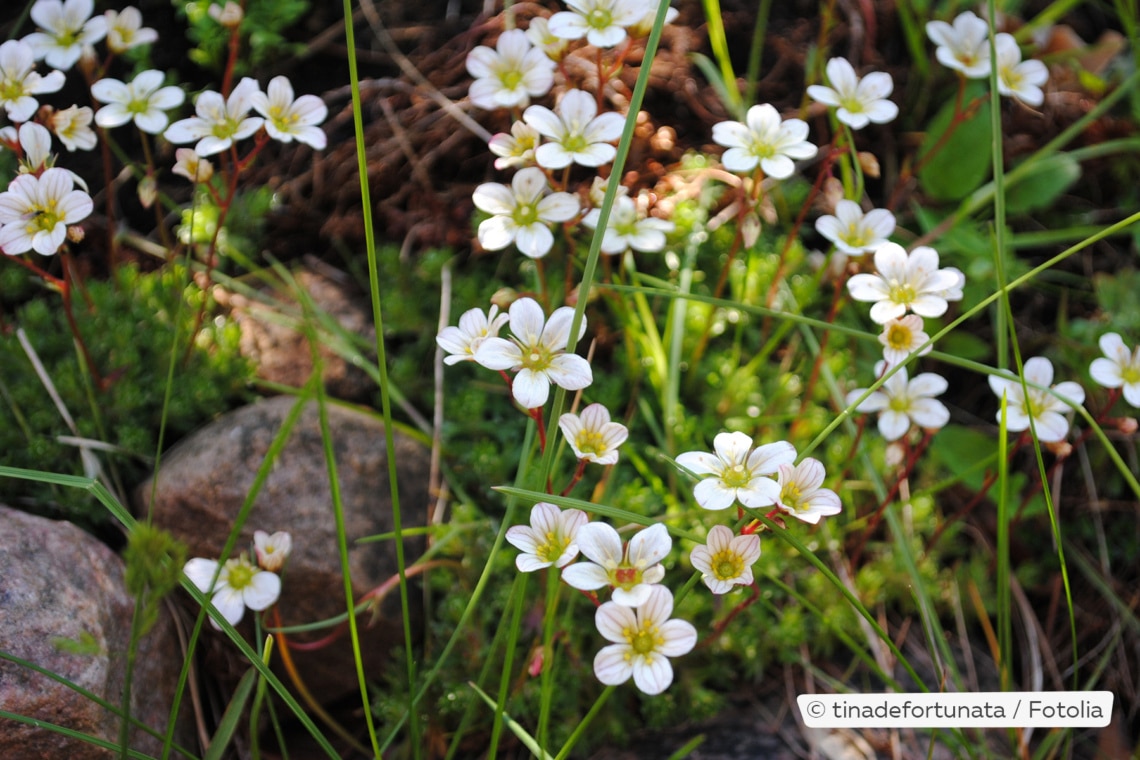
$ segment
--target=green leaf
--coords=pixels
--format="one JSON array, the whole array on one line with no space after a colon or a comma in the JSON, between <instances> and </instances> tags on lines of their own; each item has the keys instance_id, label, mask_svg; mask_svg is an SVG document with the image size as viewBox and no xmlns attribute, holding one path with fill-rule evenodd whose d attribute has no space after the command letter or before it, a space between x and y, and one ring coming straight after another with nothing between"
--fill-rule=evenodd
<instances>
[{"instance_id":1,"label":"green leaf","mask_svg":"<svg viewBox=\"0 0 1140 760\"><path fill-rule=\"evenodd\" d=\"M1009 214L1023 213L1048 208L1070 187L1079 179L1081 172L1080 164L1067 153L1058 153L1043 160L1032 166L1016 185L1008 188L1006 195L1006 209Z\"/></svg>"},{"instance_id":2,"label":"green leaf","mask_svg":"<svg viewBox=\"0 0 1140 760\"><path fill-rule=\"evenodd\" d=\"M919 170L918 175L923 190L934 199L948 201L960 200L979 188L988 177L991 169L991 157L990 104L985 100L968 120L959 123L939 147L940 142L953 123L955 102L948 102L930 122L919 154L921 162L929 151L937 147L937 152L932 154L929 161ZM968 88L964 101L969 102L973 88Z\"/></svg>"},{"instance_id":3,"label":"green leaf","mask_svg":"<svg viewBox=\"0 0 1140 760\"><path fill-rule=\"evenodd\" d=\"M244 712L245 705L257 680L257 671L252 668L245 673L240 681L204 756L202 760L220 760L223 756L232 739L233 734Z\"/></svg>"}]
</instances>

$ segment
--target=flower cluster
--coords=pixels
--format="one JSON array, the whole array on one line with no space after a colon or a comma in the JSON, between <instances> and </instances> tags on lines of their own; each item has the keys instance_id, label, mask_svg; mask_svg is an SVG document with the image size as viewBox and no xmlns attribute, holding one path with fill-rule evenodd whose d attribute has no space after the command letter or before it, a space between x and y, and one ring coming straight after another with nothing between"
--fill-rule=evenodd
<instances>
[{"instance_id":1,"label":"flower cluster","mask_svg":"<svg viewBox=\"0 0 1140 760\"><path fill-rule=\"evenodd\" d=\"M937 20L926 23L927 36L937 45L935 55L939 62L968 79L984 79L990 76L992 68L989 25L970 11L965 11L956 17L952 24ZM1015 97L1030 106L1040 106L1044 101L1043 86L1048 78L1048 69L1042 62L1035 60L1023 61L1020 47L1012 35L1005 33L994 34L993 45L996 52L998 90L1000 94Z\"/></svg>"},{"instance_id":2,"label":"flower cluster","mask_svg":"<svg viewBox=\"0 0 1140 760\"><path fill-rule=\"evenodd\" d=\"M211 604L229 625L235 626L242 620L246 608L259 612L268 609L279 599L281 588L280 574L292 549L291 535L285 532L277 532L271 535L259 530L254 535L253 561L249 553L244 552L222 564L213 559L193 558L186 562L183 571L192 584L205 594L211 595ZM209 620L215 629L220 630L222 624L212 615Z\"/></svg>"}]
</instances>

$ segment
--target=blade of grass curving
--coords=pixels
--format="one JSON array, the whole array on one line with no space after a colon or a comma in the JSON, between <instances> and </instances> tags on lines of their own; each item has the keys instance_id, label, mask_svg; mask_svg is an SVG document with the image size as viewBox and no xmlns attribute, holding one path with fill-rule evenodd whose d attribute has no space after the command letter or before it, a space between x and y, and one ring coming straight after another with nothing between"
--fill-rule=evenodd
<instances>
[{"instance_id":1,"label":"blade of grass curving","mask_svg":"<svg viewBox=\"0 0 1140 760\"><path fill-rule=\"evenodd\" d=\"M661 2L658 6L652 29L647 39L638 76L629 101L628 112L609 175L617 179L622 176L636 129L637 117L644 99L654 58L659 44L669 3ZM617 194L619 181L608 182L582 275L579 281L577 301L569 328L571 339L579 334L589 297L590 290L594 283L603 238ZM548 444L544 453L540 470L540 483L545 483L553 469L555 445L560 433L559 425L551 425L548 434ZM555 394L549 419L558 420L564 408L566 393L564 389L558 388Z\"/></svg>"},{"instance_id":2,"label":"blade of grass curving","mask_svg":"<svg viewBox=\"0 0 1140 760\"><path fill-rule=\"evenodd\" d=\"M261 658L232 626L228 624L214 606L210 598L184 577L181 585L202 608L189 644L175 692L163 756L168 757L173 747L173 728L186 682L193 653L206 612L210 612L222 624L222 630L242 655L247 658L290 709L322 749L334 760L338 757L336 751L277 677L261 662ZM135 528L136 520L102 483L89 478L0 466L0 477L9 477L51 483L86 490L101 502L129 532ZM289 429L299 415L299 405L295 407L282 427L287 434L278 433L266 456L266 462L276 461L276 455L271 456L275 446L283 447ZM256 495L271 468L263 462L250 493ZM247 497L247 503L239 513L240 520L252 504L252 497Z\"/></svg>"},{"instance_id":3,"label":"blade of grass curving","mask_svg":"<svg viewBox=\"0 0 1140 760\"><path fill-rule=\"evenodd\" d=\"M1010 590L1010 566L1009 523L1011 516L1009 505L1009 477L1007 417L1008 405L1007 395L1003 393L1000 404L996 493L997 511L996 536L996 569L997 627L1000 684L1003 691L1010 690L1012 682L1012 630Z\"/></svg>"},{"instance_id":4,"label":"blade of grass curving","mask_svg":"<svg viewBox=\"0 0 1140 760\"><path fill-rule=\"evenodd\" d=\"M123 713L119 705L113 703L86 689L63 676L34 663L4 651L0 649L0 660L7 661L57 682L107 711L116 717L129 719L132 728L143 731L161 742L164 738L163 734L135 718ZM178 744L174 748L186 758L195 758L194 753Z\"/></svg>"},{"instance_id":5,"label":"blade of grass curving","mask_svg":"<svg viewBox=\"0 0 1140 760\"><path fill-rule=\"evenodd\" d=\"M406 575L401 513L395 456L394 430L392 426L390 388L387 375L386 344L378 278L378 264L369 188L367 158L362 117L362 108L351 0L342 0L346 31L347 58L349 67L352 99L354 132L356 143L365 240L369 271L369 282L376 340L377 367L380 375L381 408L383 416L394 530L396 534L395 544L399 584L407 673L411 742L415 758L421 757L422 747L418 716L414 709L416 676L409 598Z\"/></svg>"},{"instance_id":6,"label":"blade of grass curving","mask_svg":"<svg viewBox=\"0 0 1140 760\"><path fill-rule=\"evenodd\" d=\"M343 501L328 415L323 382L318 381L315 386L322 446L329 482L336 531L337 547L340 561L346 610L354 609L354 598L348 552L348 544ZM347 618L349 635L360 693L363 714L374 756L380 758L380 752L369 699L367 679L365 675L356 615L351 613ZM321 378L323 363L315 336L308 334L314 376ZM404 569L401 565L401 586L405 585ZM399 527L397 522L396 545L400 545ZM390 446L388 457L393 456ZM408 615L406 606L403 614ZM409 677L415 674L411 671Z\"/></svg>"},{"instance_id":7,"label":"blade of grass curving","mask_svg":"<svg viewBox=\"0 0 1140 760\"><path fill-rule=\"evenodd\" d=\"M501 670L497 704L506 705L512 676L513 660L521 627L520 623L522 612L526 597L526 588L530 574L521 572L516 574L511 593L511 618L507 633L508 639L504 648L504 659ZM486 753L487 757L495 758L501 733L503 721L495 721L492 730L491 740ZM471 684L478 693L486 699L477 685Z\"/></svg>"},{"instance_id":8,"label":"blade of grass curving","mask_svg":"<svg viewBox=\"0 0 1140 760\"><path fill-rule=\"evenodd\" d=\"M221 760L228 748L245 710L245 705L249 698L257 681L257 670L251 667L241 678L226 708L202 760Z\"/></svg>"},{"instance_id":9,"label":"blade of grass curving","mask_svg":"<svg viewBox=\"0 0 1140 760\"><path fill-rule=\"evenodd\" d=\"M53 732L73 740L83 742L110 751L117 751L121 748L119 744L54 723L14 713L0 708L0 718L27 725L39 729ZM153 756L131 749L126 750L127 757L139 760L154 760Z\"/></svg>"},{"instance_id":10,"label":"blade of grass curving","mask_svg":"<svg viewBox=\"0 0 1140 760\"><path fill-rule=\"evenodd\" d=\"M723 85L722 96L726 98L725 106L739 118L743 117L743 105L732 64L719 0L701 0L707 24L707 33L710 45L719 70L719 78ZM664 13L659 9L658 17L663 19ZM647 52L646 61L652 60ZM616 171L613 176L621 176Z\"/></svg>"},{"instance_id":11,"label":"blade of grass curving","mask_svg":"<svg viewBox=\"0 0 1140 760\"><path fill-rule=\"evenodd\" d=\"M514 719L473 682L468 682L468 686L479 695L501 719L495 722L505 724L526 748L537 757L543 760L551 760L551 756L543 750L540 744ZM489 756L494 757L493 752L489 752Z\"/></svg>"},{"instance_id":12,"label":"blade of grass curving","mask_svg":"<svg viewBox=\"0 0 1140 760\"><path fill-rule=\"evenodd\" d=\"M749 57L746 69L746 86L741 110L743 111L743 104L750 104L755 102L764 45L771 8L772 0L760 0L749 53Z\"/></svg>"},{"instance_id":13,"label":"blade of grass curving","mask_svg":"<svg viewBox=\"0 0 1140 760\"><path fill-rule=\"evenodd\" d=\"M565 760L574 747L615 690L616 686L607 686L602 692L586 715L572 733L554 760Z\"/></svg>"},{"instance_id":14,"label":"blade of grass curving","mask_svg":"<svg viewBox=\"0 0 1140 760\"><path fill-rule=\"evenodd\" d=\"M517 503L515 499L508 499L503 518L483 569L466 606L455 626L455 630L441 651L436 662L426 674L421 685L410 700L409 710L414 710L415 705L425 694L448 660L452 651L463 636L468 622L476 609L490 579L507 530L513 523ZM521 483L530 469L532 452L537 444L537 428L532 420L527 426L522 448L522 454L516 476L516 483ZM403 725L409 719L406 711L393 725L381 745L382 751L390 745Z\"/></svg>"}]
</instances>

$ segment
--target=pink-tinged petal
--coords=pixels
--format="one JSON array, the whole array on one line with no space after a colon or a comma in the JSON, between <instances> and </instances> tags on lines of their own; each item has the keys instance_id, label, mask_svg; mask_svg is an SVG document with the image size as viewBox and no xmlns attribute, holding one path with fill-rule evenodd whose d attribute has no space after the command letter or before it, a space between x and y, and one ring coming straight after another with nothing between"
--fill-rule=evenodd
<instances>
[{"instance_id":1,"label":"pink-tinged petal","mask_svg":"<svg viewBox=\"0 0 1140 760\"><path fill-rule=\"evenodd\" d=\"M630 541L628 551L629 563L635 567L646 568L656 564L668 554L672 545L672 541L664 524L658 523L635 534ZM673 605L670 596L670 612Z\"/></svg>"},{"instance_id":2,"label":"pink-tinged petal","mask_svg":"<svg viewBox=\"0 0 1140 760\"><path fill-rule=\"evenodd\" d=\"M665 642L658 651L667 657L677 657L689 653L696 644L698 636L695 627L687 621L676 619L664 622L661 626L661 633L665 639Z\"/></svg>"},{"instance_id":3,"label":"pink-tinged petal","mask_svg":"<svg viewBox=\"0 0 1140 760\"><path fill-rule=\"evenodd\" d=\"M718 554L729 548L734 537L732 530L722 525L717 525L709 530L706 540L706 555L711 554Z\"/></svg>"},{"instance_id":4,"label":"pink-tinged petal","mask_svg":"<svg viewBox=\"0 0 1140 760\"><path fill-rule=\"evenodd\" d=\"M761 548L759 535L754 534L748 534L734 537L731 543L734 551L740 555L746 566L746 571L748 580L743 582L747 585L751 583L751 565L757 561L761 554Z\"/></svg>"},{"instance_id":5,"label":"pink-tinged petal","mask_svg":"<svg viewBox=\"0 0 1140 760\"><path fill-rule=\"evenodd\" d=\"M588 523L579 529L576 540L582 554L593 562L604 567L616 567L623 560L623 551L620 537L614 528L604 523Z\"/></svg>"},{"instance_id":6,"label":"pink-tinged petal","mask_svg":"<svg viewBox=\"0 0 1140 760\"><path fill-rule=\"evenodd\" d=\"M732 505L736 498L736 489L726 487L719 478L711 477L698 482L694 488L694 497L702 508L714 511L724 509Z\"/></svg>"},{"instance_id":7,"label":"pink-tinged petal","mask_svg":"<svg viewBox=\"0 0 1140 760\"><path fill-rule=\"evenodd\" d=\"M825 477L825 468L819 460L810 457L804 459L795 469L795 478L799 486L800 492L806 492L819 488L822 484Z\"/></svg>"},{"instance_id":8,"label":"pink-tinged petal","mask_svg":"<svg viewBox=\"0 0 1140 760\"><path fill-rule=\"evenodd\" d=\"M673 671L671 665L666 657L655 653L639 657L635 655L632 665L634 683L638 689L649 695L659 694L666 690L673 680Z\"/></svg>"},{"instance_id":9,"label":"pink-tinged petal","mask_svg":"<svg viewBox=\"0 0 1140 760\"><path fill-rule=\"evenodd\" d=\"M546 375L524 367L515 376L512 383L512 394L516 401L525 409L533 409L543 406L549 398L549 392L550 382Z\"/></svg>"},{"instance_id":10,"label":"pink-tinged petal","mask_svg":"<svg viewBox=\"0 0 1140 760\"><path fill-rule=\"evenodd\" d=\"M706 575L712 575L711 562L711 558L713 551L717 551L709 546L703 545L698 545L693 548L690 553L690 562L695 569ZM712 533L710 530L709 539L709 544L711 544L712 538ZM725 526L715 526L714 528Z\"/></svg>"},{"instance_id":11,"label":"pink-tinged petal","mask_svg":"<svg viewBox=\"0 0 1140 760\"><path fill-rule=\"evenodd\" d=\"M904 436L911 426L911 418L903 412L891 409L886 409L878 416L877 425L880 434L887 440L892 442Z\"/></svg>"},{"instance_id":12,"label":"pink-tinged petal","mask_svg":"<svg viewBox=\"0 0 1140 760\"><path fill-rule=\"evenodd\" d=\"M638 621L633 609L625 606L611 603L606 603L598 607L595 614L595 624L600 634L609 641L616 643L622 643L626 642L625 631L638 628Z\"/></svg>"},{"instance_id":13,"label":"pink-tinged petal","mask_svg":"<svg viewBox=\"0 0 1140 760\"><path fill-rule=\"evenodd\" d=\"M670 618L674 606L672 593L663 586L655 586L645 603L638 609L637 616L639 621L644 625L658 627Z\"/></svg>"},{"instance_id":14,"label":"pink-tinged petal","mask_svg":"<svg viewBox=\"0 0 1140 760\"><path fill-rule=\"evenodd\" d=\"M255 572L248 585L243 590L243 599L246 606L255 611L262 611L276 602L280 594L281 586L280 578L274 573L266 571Z\"/></svg>"},{"instance_id":15,"label":"pink-tinged petal","mask_svg":"<svg viewBox=\"0 0 1140 760\"><path fill-rule=\"evenodd\" d=\"M528 554L535 554L540 544L540 539L534 530L528 526L516 525L508 529L505 535L506 540L512 545L521 551Z\"/></svg>"},{"instance_id":16,"label":"pink-tinged petal","mask_svg":"<svg viewBox=\"0 0 1140 760\"><path fill-rule=\"evenodd\" d=\"M1044 357L1034 357L1024 362L1024 377L1029 384L1033 384L1044 387L1048 387L1052 384L1054 373L1053 367L1050 361Z\"/></svg>"},{"instance_id":17,"label":"pink-tinged petal","mask_svg":"<svg viewBox=\"0 0 1140 760\"><path fill-rule=\"evenodd\" d=\"M773 505L778 501L780 493L780 487L776 481L766 477L760 477L754 479L745 486L736 490L736 497L744 506L752 508L760 508Z\"/></svg>"},{"instance_id":18,"label":"pink-tinged petal","mask_svg":"<svg viewBox=\"0 0 1140 760\"><path fill-rule=\"evenodd\" d=\"M603 684L613 686L627 682L634 671L630 660L626 657L631 650L628 644L612 644L602 648L595 657L593 666L596 678Z\"/></svg>"},{"instance_id":19,"label":"pink-tinged petal","mask_svg":"<svg viewBox=\"0 0 1140 760\"><path fill-rule=\"evenodd\" d=\"M562 569L562 580L572 587L579 590L596 590L609 585L609 579L605 570L592 562L577 562Z\"/></svg>"}]
</instances>

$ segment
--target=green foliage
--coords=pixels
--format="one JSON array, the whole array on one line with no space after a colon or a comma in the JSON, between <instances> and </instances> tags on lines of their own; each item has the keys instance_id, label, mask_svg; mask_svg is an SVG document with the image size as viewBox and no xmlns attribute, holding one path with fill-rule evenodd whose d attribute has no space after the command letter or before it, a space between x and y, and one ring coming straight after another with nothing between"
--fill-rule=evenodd
<instances>
[{"instance_id":1,"label":"green foliage","mask_svg":"<svg viewBox=\"0 0 1140 760\"><path fill-rule=\"evenodd\" d=\"M240 26L240 34L249 51L237 59L235 74L243 75L274 61L298 54L303 46L289 41L284 33L310 9L309 0L249 0L243 3L244 16ZM189 53L190 59L204 68L220 73L223 69L228 56L230 30L222 26L207 14L213 0L171 0L181 16L188 21L187 36L195 46Z\"/></svg>"},{"instance_id":2,"label":"green foliage","mask_svg":"<svg viewBox=\"0 0 1140 760\"><path fill-rule=\"evenodd\" d=\"M169 533L146 522L140 522L130 534L123 556L126 566L124 579L128 592L136 598L140 616L139 633L144 636L158 620L161 601L180 585L183 567L186 561L187 547Z\"/></svg>"},{"instance_id":3,"label":"green foliage","mask_svg":"<svg viewBox=\"0 0 1140 760\"><path fill-rule=\"evenodd\" d=\"M131 267L121 267L114 281L90 281L74 300L80 330L100 373L110 380L107 390L96 389L80 366L61 303L54 295L30 300L16 312L0 342L0 441L8 465L65 474L84 474L79 448L59 441L59 436L74 436L45 390L17 339L16 327L24 331L77 427L79 436L112 445L113 452L97 452L114 484L123 494L150 473L165 413L167 445L247 398L251 368L239 355L237 326L207 310L208 317L194 333L197 310L207 296L195 286L186 287L184 270L172 266L158 272L144 274ZM0 480L0 500L38 514L66 518L90 527L106 522L110 518L94 499L75 489L60 489L27 481ZM163 399L172 352L179 364L173 374L169 405L164 412Z\"/></svg>"},{"instance_id":4,"label":"green foliage","mask_svg":"<svg viewBox=\"0 0 1140 760\"><path fill-rule=\"evenodd\" d=\"M926 135L918 154L920 162L930 153L930 157L919 171L918 175L924 191L934 199L945 201L960 200L981 186L990 173L992 158L990 119L991 108L988 99L981 101L968 118L960 122L955 121L955 102L951 99L940 109L927 126ZM965 100L984 96L978 84L966 88ZM937 152L929 153L937 147Z\"/></svg>"}]
</instances>

